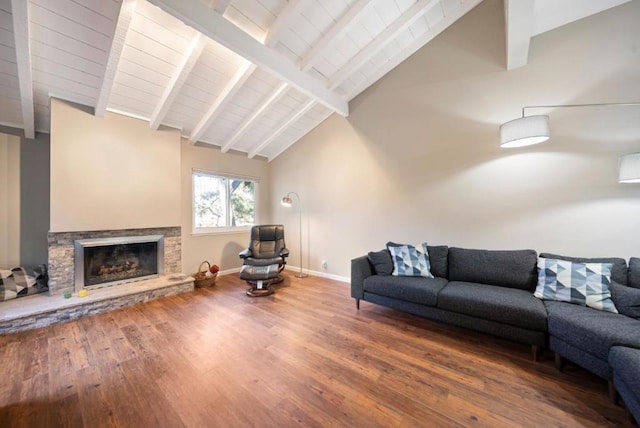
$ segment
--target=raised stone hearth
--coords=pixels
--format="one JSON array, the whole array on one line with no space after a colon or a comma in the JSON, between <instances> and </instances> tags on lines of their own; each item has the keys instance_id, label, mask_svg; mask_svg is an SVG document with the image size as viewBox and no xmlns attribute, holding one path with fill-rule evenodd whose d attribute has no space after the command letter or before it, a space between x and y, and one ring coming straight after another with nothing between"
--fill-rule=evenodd
<instances>
[{"instance_id":1,"label":"raised stone hearth","mask_svg":"<svg viewBox=\"0 0 640 428\"><path fill-rule=\"evenodd\" d=\"M121 284L89 291L87 297L79 297L75 295L67 300L61 295L49 296L45 294L34 295L1 303L3 309L0 313L0 334L5 334L47 326L51 324L73 320L89 315L93 315L160 298L194 290L193 278L177 275L163 275L157 278L139 281L133 283Z\"/></svg>"}]
</instances>

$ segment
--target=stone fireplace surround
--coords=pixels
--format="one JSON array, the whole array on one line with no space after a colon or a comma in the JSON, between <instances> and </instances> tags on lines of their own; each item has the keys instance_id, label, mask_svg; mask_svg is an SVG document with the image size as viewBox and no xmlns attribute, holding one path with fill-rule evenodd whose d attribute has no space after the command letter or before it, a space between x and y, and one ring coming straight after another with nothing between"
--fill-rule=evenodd
<instances>
[{"instance_id":1,"label":"stone fireplace surround","mask_svg":"<svg viewBox=\"0 0 640 428\"><path fill-rule=\"evenodd\" d=\"M181 227L169 227L164 228L130 229L123 230L49 233L49 293L43 293L3 302L0 314L0 334L7 334L72 320L109 311L159 298L194 290L193 278L181 274ZM87 297L78 297L76 292L69 300L62 297L65 291L74 292L74 240L147 235L164 235L164 274L157 277L91 290Z\"/></svg>"}]
</instances>

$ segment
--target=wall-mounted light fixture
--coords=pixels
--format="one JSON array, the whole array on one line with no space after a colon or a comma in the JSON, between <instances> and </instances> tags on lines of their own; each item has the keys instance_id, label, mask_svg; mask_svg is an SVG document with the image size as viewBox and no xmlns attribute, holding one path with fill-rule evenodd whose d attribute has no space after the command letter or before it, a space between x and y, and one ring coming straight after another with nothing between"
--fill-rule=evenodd
<instances>
[{"instance_id":1,"label":"wall-mounted light fixture","mask_svg":"<svg viewBox=\"0 0 640 428\"><path fill-rule=\"evenodd\" d=\"M539 115L525 116L525 110L529 109L579 107L585 107L640 106L640 102L630 102L628 103L593 103L587 104L553 105L527 106L522 108L522 117L505 123L500 126L500 141L501 147L508 148L521 147L541 143L549 139L550 134L549 129L549 115Z\"/></svg>"}]
</instances>

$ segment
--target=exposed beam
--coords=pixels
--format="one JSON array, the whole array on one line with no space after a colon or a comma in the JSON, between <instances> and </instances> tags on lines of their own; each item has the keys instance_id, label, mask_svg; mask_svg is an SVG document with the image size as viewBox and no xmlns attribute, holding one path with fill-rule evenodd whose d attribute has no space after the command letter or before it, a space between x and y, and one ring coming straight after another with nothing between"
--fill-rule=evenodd
<instances>
[{"instance_id":1,"label":"exposed beam","mask_svg":"<svg viewBox=\"0 0 640 428\"><path fill-rule=\"evenodd\" d=\"M286 29L291 20L298 15L305 4L305 0L290 0L285 7L281 10L276 19L269 29L264 43L268 46L273 47L280 38L284 29Z\"/></svg>"},{"instance_id":2,"label":"exposed beam","mask_svg":"<svg viewBox=\"0 0 640 428\"><path fill-rule=\"evenodd\" d=\"M511 70L526 65L528 61L529 48L534 26L534 6L535 0L504 0L505 18L506 52L507 70Z\"/></svg>"},{"instance_id":3,"label":"exposed beam","mask_svg":"<svg viewBox=\"0 0 640 428\"><path fill-rule=\"evenodd\" d=\"M221 111L223 106L228 103L251 75L257 66L246 61L244 63L227 84L221 93L216 99L188 137L191 144L195 144L209 127Z\"/></svg>"},{"instance_id":4,"label":"exposed beam","mask_svg":"<svg viewBox=\"0 0 640 428\"><path fill-rule=\"evenodd\" d=\"M267 109L278 101L286 92L286 90L289 86L286 82L280 85L268 95L262 103L258 105L246 119L242 123L234 134L225 142L221 148L221 152L225 153L231 149L236 142L244 135L249 128Z\"/></svg>"},{"instance_id":5,"label":"exposed beam","mask_svg":"<svg viewBox=\"0 0 640 428\"><path fill-rule=\"evenodd\" d=\"M122 0L118 18L116 24L114 35L108 57L104 75L94 111L96 116L104 116L114 81L118 65L125 42L127 33L136 7L136 0Z\"/></svg>"},{"instance_id":6,"label":"exposed beam","mask_svg":"<svg viewBox=\"0 0 640 428\"><path fill-rule=\"evenodd\" d=\"M31 139L35 138L35 125L34 102L31 60L29 21L29 1L21 0L11 0L12 18L18 77L22 114L23 128L25 137Z\"/></svg>"},{"instance_id":7,"label":"exposed beam","mask_svg":"<svg viewBox=\"0 0 640 428\"><path fill-rule=\"evenodd\" d=\"M193 136L200 138L226 104L228 104L240 88L246 82L256 69L256 67L241 67L230 81L234 82L234 86L227 86L226 90L221 93L213 103L216 108L210 108L200 122L204 127L197 133L193 133ZM266 38L266 44L271 47L276 44L282 32L281 29L286 27L287 23L295 16L297 15L303 2L298 0L292 0L284 8L270 28ZM227 152L232 146L233 142L238 139L234 139L231 143L227 142L222 146L223 152ZM194 143L197 141L190 138L190 142ZM248 123L244 129L248 128ZM289 85L285 82L284 85Z\"/></svg>"},{"instance_id":8,"label":"exposed beam","mask_svg":"<svg viewBox=\"0 0 640 428\"><path fill-rule=\"evenodd\" d=\"M349 94L348 99L352 99L381 78L430 41L455 22L479 4L483 0L466 0L456 9L436 24L430 28L428 32L417 38L410 44L398 53L369 77L362 82L353 90Z\"/></svg>"},{"instance_id":9,"label":"exposed beam","mask_svg":"<svg viewBox=\"0 0 640 428\"><path fill-rule=\"evenodd\" d=\"M273 74L280 79L288 83L310 97L344 116L348 115L348 103L340 96L325 88L321 82L303 72L285 56L259 42L198 0L150 0L150 2L158 6L175 17L248 60Z\"/></svg>"},{"instance_id":10,"label":"exposed beam","mask_svg":"<svg viewBox=\"0 0 640 428\"><path fill-rule=\"evenodd\" d=\"M216 0L215 3L214 10L218 13L222 15L223 15L230 4L232 0Z\"/></svg>"},{"instance_id":11,"label":"exposed beam","mask_svg":"<svg viewBox=\"0 0 640 428\"><path fill-rule=\"evenodd\" d=\"M325 115L318 118L315 125L311 128L303 135L296 139L290 141L286 144L282 145L278 147L276 152L272 153L268 156L267 161L270 162L284 152L290 147L296 143L301 138L305 135L312 131L317 126L329 117L333 112L327 110Z\"/></svg>"},{"instance_id":12,"label":"exposed beam","mask_svg":"<svg viewBox=\"0 0 640 428\"><path fill-rule=\"evenodd\" d=\"M197 33L177 67L171 79L152 114L150 120L150 127L157 130L166 115L173 102L179 93L201 54L206 43L206 39Z\"/></svg>"},{"instance_id":13,"label":"exposed beam","mask_svg":"<svg viewBox=\"0 0 640 428\"><path fill-rule=\"evenodd\" d=\"M351 59L329 79L328 90L333 90L341 84L345 79L362 66L389 43L395 39L397 35L404 31L427 12L431 8L440 4L439 0L419 0L407 10L388 27L374 39L362 50Z\"/></svg>"},{"instance_id":14,"label":"exposed beam","mask_svg":"<svg viewBox=\"0 0 640 428\"><path fill-rule=\"evenodd\" d=\"M310 100L293 116L284 123L275 131L261 143L250 151L248 155L249 159L255 157L262 149L266 147L270 144L278 137L290 126L303 116L316 105L316 100Z\"/></svg>"},{"instance_id":15,"label":"exposed beam","mask_svg":"<svg viewBox=\"0 0 640 428\"><path fill-rule=\"evenodd\" d=\"M367 11L375 2L368 0L359 0L356 4L349 9L307 53L299 62L300 70L307 71L314 66L317 61L328 48L337 40L344 35L358 22L363 13Z\"/></svg>"}]
</instances>

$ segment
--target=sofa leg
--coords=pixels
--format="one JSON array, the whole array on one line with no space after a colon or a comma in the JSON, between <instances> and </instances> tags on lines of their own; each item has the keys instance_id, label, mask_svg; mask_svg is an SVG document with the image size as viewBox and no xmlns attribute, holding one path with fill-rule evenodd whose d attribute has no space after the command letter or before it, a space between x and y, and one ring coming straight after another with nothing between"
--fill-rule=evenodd
<instances>
[{"instance_id":1,"label":"sofa leg","mask_svg":"<svg viewBox=\"0 0 640 428\"><path fill-rule=\"evenodd\" d=\"M608 381L608 393L610 401L614 404L618 404L618 402L619 396L613 382L612 380Z\"/></svg>"},{"instance_id":2,"label":"sofa leg","mask_svg":"<svg viewBox=\"0 0 640 428\"><path fill-rule=\"evenodd\" d=\"M554 357L555 361L555 365L557 370L561 372L563 371L564 359L560 354L556 353L555 353Z\"/></svg>"},{"instance_id":3,"label":"sofa leg","mask_svg":"<svg viewBox=\"0 0 640 428\"><path fill-rule=\"evenodd\" d=\"M355 299L356 305L356 309L359 310L360 308L360 299Z\"/></svg>"},{"instance_id":4,"label":"sofa leg","mask_svg":"<svg viewBox=\"0 0 640 428\"><path fill-rule=\"evenodd\" d=\"M537 345L531 345L531 347L532 357L534 362L538 362L540 350L540 347Z\"/></svg>"}]
</instances>

